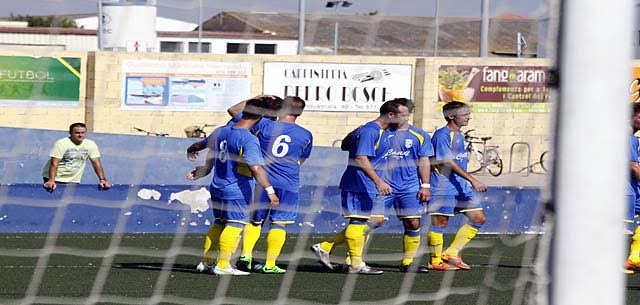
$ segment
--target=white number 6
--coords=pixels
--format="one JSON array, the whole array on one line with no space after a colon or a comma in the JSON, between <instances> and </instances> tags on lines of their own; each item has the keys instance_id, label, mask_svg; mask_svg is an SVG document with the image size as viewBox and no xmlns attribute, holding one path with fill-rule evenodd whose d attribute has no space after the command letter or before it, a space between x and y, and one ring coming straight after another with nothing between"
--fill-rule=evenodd
<instances>
[{"instance_id":1,"label":"white number 6","mask_svg":"<svg viewBox=\"0 0 640 305\"><path fill-rule=\"evenodd\" d=\"M281 157L285 156L288 152L289 148L287 144L291 142L291 138L287 135L281 135L276 138L272 147L272 154L276 157Z\"/></svg>"}]
</instances>

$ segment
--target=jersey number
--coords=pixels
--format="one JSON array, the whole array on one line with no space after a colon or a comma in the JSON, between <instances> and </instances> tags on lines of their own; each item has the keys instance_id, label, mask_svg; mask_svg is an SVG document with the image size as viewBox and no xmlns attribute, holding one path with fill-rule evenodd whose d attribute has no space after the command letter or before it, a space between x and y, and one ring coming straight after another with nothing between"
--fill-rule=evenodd
<instances>
[{"instance_id":1,"label":"jersey number","mask_svg":"<svg viewBox=\"0 0 640 305\"><path fill-rule=\"evenodd\" d=\"M227 161L227 154L228 156L227 149L227 142L228 141L224 140L219 143L219 148L218 159L223 163Z\"/></svg>"},{"instance_id":2,"label":"jersey number","mask_svg":"<svg viewBox=\"0 0 640 305\"><path fill-rule=\"evenodd\" d=\"M287 135L281 135L276 138L272 147L272 154L276 157L282 157L286 155L288 153L289 147L287 143L291 143L291 139L292 138Z\"/></svg>"}]
</instances>

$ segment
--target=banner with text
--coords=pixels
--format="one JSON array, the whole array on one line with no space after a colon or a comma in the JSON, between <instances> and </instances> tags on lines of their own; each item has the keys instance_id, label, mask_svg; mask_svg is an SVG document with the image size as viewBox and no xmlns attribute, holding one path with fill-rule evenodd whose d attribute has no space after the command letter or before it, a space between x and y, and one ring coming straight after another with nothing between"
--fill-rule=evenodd
<instances>
[{"instance_id":1,"label":"banner with text","mask_svg":"<svg viewBox=\"0 0 640 305\"><path fill-rule=\"evenodd\" d=\"M123 75L123 88L124 96L120 108L134 110L200 111L225 111L228 107L248 98L250 93L251 64L242 62L236 63L212 62L125 60L122 67Z\"/></svg>"},{"instance_id":2,"label":"banner with text","mask_svg":"<svg viewBox=\"0 0 640 305\"><path fill-rule=\"evenodd\" d=\"M445 65L439 67L438 86L438 100L443 103L454 101L470 103L473 112L549 112L549 97L550 89L546 83L549 76L548 67L500 66L453 66Z\"/></svg>"},{"instance_id":3,"label":"banner with text","mask_svg":"<svg viewBox=\"0 0 640 305\"><path fill-rule=\"evenodd\" d=\"M285 62L264 62L264 69L263 93L281 96L297 96L307 101L305 110L316 111L378 112L383 102L394 98L411 98L412 82L412 65L360 64L301 63Z\"/></svg>"},{"instance_id":4,"label":"banner with text","mask_svg":"<svg viewBox=\"0 0 640 305\"><path fill-rule=\"evenodd\" d=\"M32 107L79 107L80 85L81 58L71 57L40 57L18 56L0 56L0 105Z\"/></svg>"}]
</instances>

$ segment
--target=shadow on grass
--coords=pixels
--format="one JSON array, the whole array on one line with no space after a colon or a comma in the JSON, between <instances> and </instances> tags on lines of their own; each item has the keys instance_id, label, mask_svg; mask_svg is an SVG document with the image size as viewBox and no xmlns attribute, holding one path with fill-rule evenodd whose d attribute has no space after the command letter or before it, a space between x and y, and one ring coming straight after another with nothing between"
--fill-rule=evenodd
<instances>
[{"instance_id":1,"label":"shadow on grass","mask_svg":"<svg viewBox=\"0 0 640 305\"><path fill-rule=\"evenodd\" d=\"M113 268L118 269L128 269L151 270L161 271L164 270L169 270L174 272L193 273L201 273L196 270L196 265L188 264L178 264L166 265L162 263L119 263L113 265ZM320 264L314 265L299 264L296 269L297 272L324 273L340 273L344 271L343 267L340 267L335 270L330 270ZM278 264L281 268L286 269L288 268L288 264Z\"/></svg>"}]
</instances>

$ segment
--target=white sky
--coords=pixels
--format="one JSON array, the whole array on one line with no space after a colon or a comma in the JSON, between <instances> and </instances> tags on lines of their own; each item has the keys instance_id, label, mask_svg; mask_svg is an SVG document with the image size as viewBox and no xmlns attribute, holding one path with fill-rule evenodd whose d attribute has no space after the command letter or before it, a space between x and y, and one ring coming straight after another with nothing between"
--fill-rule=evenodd
<instances>
[{"instance_id":1,"label":"white sky","mask_svg":"<svg viewBox=\"0 0 640 305\"><path fill-rule=\"evenodd\" d=\"M54 15L88 13L97 12L97 0L21 0L17 1L3 0L0 17L7 17L12 13L16 15ZM436 0L348 0L354 4L348 8L340 8L338 12L346 14L366 13L376 11L380 14L414 16L430 16L434 14ZM204 21L220 11L288 12L297 12L298 0L202 0ZM508 13L512 13L525 16L536 17L543 15L546 7L546 0L490 0L490 15L497 15ZM199 0L158 0L158 16L173 18L197 23ZM440 0L440 16L479 16L480 12L481 0ZM333 11L325 8L326 0L306 0L306 11L316 13L333 13Z\"/></svg>"}]
</instances>

